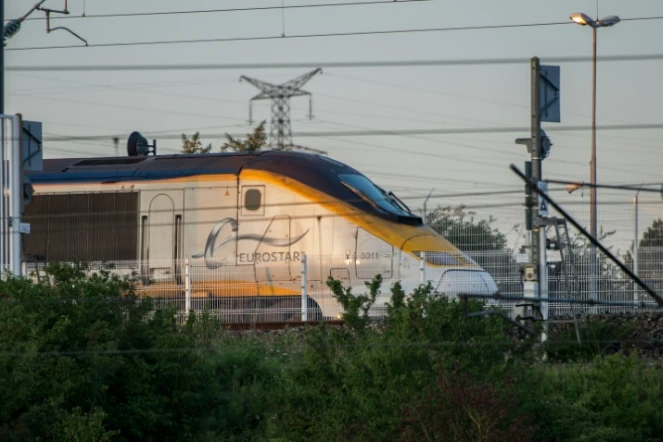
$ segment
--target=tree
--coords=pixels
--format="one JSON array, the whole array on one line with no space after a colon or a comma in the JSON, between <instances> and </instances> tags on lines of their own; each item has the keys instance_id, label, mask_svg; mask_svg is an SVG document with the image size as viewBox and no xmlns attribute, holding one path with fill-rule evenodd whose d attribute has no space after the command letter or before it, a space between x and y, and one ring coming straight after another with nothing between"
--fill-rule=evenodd
<instances>
[{"instance_id":1,"label":"tree","mask_svg":"<svg viewBox=\"0 0 663 442\"><path fill-rule=\"evenodd\" d=\"M659 291L663 288L663 268L661 264L663 253L663 219L659 218L654 220L651 226L649 226L638 243L639 247L638 252L638 276L644 279L654 290ZM623 258L625 263L630 269L634 269L633 250L633 243Z\"/></svg>"},{"instance_id":2,"label":"tree","mask_svg":"<svg viewBox=\"0 0 663 442\"><path fill-rule=\"evenodd\" d=\"M194 336L178 331L174 310L156 311L150 298L140 298L134 293L135 279L122 278L105 269L93 273L85 264L50 264L45 270L49 283L35 283L23 278L3 278L0 282L0 415L0 440L78 440L95 441L120 440L202 440L198 436L209 416L213 400L209 380L215 372L201 353L194 350L196 343ZM120 429L120 437L114 437Z\"/></svg>"},{"instance_id":3,"label":"tree","mask_svg":"<svg viewBox=\"0 0 663 442\"><path fill-rule=\"evenodd\" d=\"M427 223L430 227L472 258L483 268L494 277L499 284L500 290L507 292L517 291L521 289L518 279L520 269L508 247L506 235L493 226L497 220L491 216L487 219L475 220L476 212L468 210L465 205L439 207L427 215ZM516 230L520 225L514 225L511 230Z\"/></svg>"},{"instance_id":4,"label":"tree","mask_svg":"<svg viewBox=\"0 0 663 442\"><path fill-rule=\"evenodd\" d=\"M660 218L654 220L652 225L644 232L643 237L639 244L640 247L663 247L663 220Z\"/></svg>"},{"instance_id":5,"label":"tree","mask_svg":"<svg viewBox=\"0 0 663 442\"><path fill-rule=\"evenodd\" d=\"M248 134L245 141L238 139L227 133L225 135L227 140L220 148L222 152L230 151L241 152L253 152L261 150L267 146L267 137L265 131L265 120L254 129L252 133ZM204 154L209 153L212 149L211 143L204 147L200 140L199 132L196 132L190 140L185 134L182 134L182 153L187 154Z\"/></svg>"},{"instance_id":6,"label":"tree","mask_svg":"<svg viewBox=\"0 0 663 442\"><path fill-rule=\"evenodd\" d=\"M655 247L663 247L663 220L660 218L654 220L652 224L644 233L642 239L639 240L638 244L640 248ZM630 248L623 257L625 264L631 269L633 269L633 241Z\"/></svg>"},{"instance_id":7,"label":"tree","mask_svg":"<svg viewBox=\"0 0 663 442\"><path fill-rule=\"evenodd\" d=\"M205 154L210 152L212 148L212 144L211 143L204 147L201 142L199 132L196 132L190 140L185 134L181 134L182 142L182 153L187 154Z\"/></svg>"},{"instance_id":8,"label":"tree","mask_svg":"<svg viewBox=\"0 0 663 442\"><path fill-rule=\"evenodd\" d=\"M265 121L263 121L254 129L253 133L247 135L246 141L236 139L226 132L227 141L221 146L221 151L225 152L229 150L239 152L252 152L261 150L266 146L267 138L265 131Z\"/></svg>"},{"instance_id":9,"label":"tree","mask_svg":"<svg viewBox=\"0 0 663 442\"><path fill-rule=\"evenodd\" d=\"M444 207L439 207L427 215L427 224L434 230L452 242L455 246L464 251L482 252L489 251L506 251L507 241L506 236L493 226L496 220L492 216L487 219L475 221L476 212L468 211L466 205L460 205L455 207L448 206Z\"/></svg>"}]
</instances>

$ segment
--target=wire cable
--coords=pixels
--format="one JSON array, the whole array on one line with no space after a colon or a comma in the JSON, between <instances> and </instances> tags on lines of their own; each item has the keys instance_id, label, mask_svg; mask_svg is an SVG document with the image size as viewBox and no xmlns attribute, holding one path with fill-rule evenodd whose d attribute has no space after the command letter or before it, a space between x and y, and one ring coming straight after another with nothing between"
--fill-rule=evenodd
<instances>
[{"instance_id":1,"label":"wire cable","mask_svg":"<svg viewBox=\"0 0 663 442\"><path fill-rule=\"evenodd\" d=\"M96 14L92 14L77 16L70 15L57 18L61 19L95 19L118 18L143 17L156 16L179 15L205 14L210 13L223 13L276 10L298 9L357 6L382 5L399 3L401 4L419 2L429 2L434 0L375 0L371 1L361 1L346 3L326 3L280 6L250 7L242 8L209 9L191 10L169 11L160 11L129 13ZM33 17L25 20L45 20L45 17Z\"/></svg>"},{"instance_id":2,"label":"wire cable","mask_svg":"<svg viewBox=\"0 0 663 442\"><path fill-rule=\"evenodd\" d=\"M396 34L438 32L461 31L507 29L554 26L575 24L569 20L562 22L547 22L514 24L465 26L430 28L417 28L394 30L370 31L339 32L335 33L302 34L269 36L237 37L202 39L180 40L169 40L134 42L122 42L79 45L61 45L34 47L9 48L5 51L59 49L65 49L95 47L113 47L159 45L202 43L215 43L239 41L252 41L261 40L315 38ZM636 17L622 20L625 21L654 20L663 19L660 15L650 17ZM274 9L282 9L285 7L270 7ZM409 1L430 1L428 0L404 0ZM396 1L380 3L398 3Z\"/></svg>"},{"instance_id":3,"label":"wire cable","mask_svg":"<svg viewBox=\"0 0 663 442\"><path fill-rule=\"evenodd\" d=\"M293 137L345 137L368 136L413 135L438 135L461 134L485 134L508 133L529 133L530 127L503 126L499 127L459 128L402 129L381 130L377 129L363 130L348 130L297 132L293 132ZM658 130L663 129L663 123L646 123L642 124L598 125L597 130L607 131L612 130ZM51 136L46 141L96 140L101 139L107 139L117 136L117 134L103 134L105 135L63 136ZM590 131L590 126L569 126L555 128L555 132L584 131ZM179 139L182 135L176 134L168 134L159 137L163 139ZM217 134L204 134L208 138L224 138L226 134ZM246 134L231 134L235 137L242 137ZM146 132L146 136L151 134Z\"/></svg>"},{"instance_id":4,"label":"wire cable","mask_svg":"<svg viewBox=\"0 0 663 442\"><path fill-rule=\"evenodd\" d=\"M231 70L296 69L320 67L321 68L374 68L397 67L473 66L527 64L531 62L531 58L515 57L506 57L502 58L450 59L408 60L358 61L266 63L214 63L198 64L194 63L180 64L145 64L123 65L59 65L6 66L4 71L21 72L35 72L39 71L54 72L93 71L162 71L169 70L173 71L192 70ZM597 56L597 61L604 62L613 62L652 61L663 60L663 53L651 53L649 54L630 54ZM577 63L592 62L592 56L542 56L541 59L548 63ZM20 48L6 48L5 51L24 50ZM37 49L48 49L48 47L41 47Z\"/></svg>"},{"instance_id":5,"label":"wire cable","mask_svg":"<svg viewBox=\"0 0 663 442\"><path fill-rule=\"evenodd\" d=\"M550 22L548 23L534 23L499 25L486 25L451 27L427 28L416 28L393 30L324 33L262 36L240 37L229 37L183 40L162 40L135 42L120 42L89 44L85 46L77 45L61 45L30 47L10 48L4 49L8 51L47 50L59 49L92 48L139 46L170 45L170 44L217 43L247 41L259 41L281 39L295 39L376 35L422 33L439 32L481 30L522 28L532 27L564 25L573 24L572 22Z\"/></svg>"}]
</instances>

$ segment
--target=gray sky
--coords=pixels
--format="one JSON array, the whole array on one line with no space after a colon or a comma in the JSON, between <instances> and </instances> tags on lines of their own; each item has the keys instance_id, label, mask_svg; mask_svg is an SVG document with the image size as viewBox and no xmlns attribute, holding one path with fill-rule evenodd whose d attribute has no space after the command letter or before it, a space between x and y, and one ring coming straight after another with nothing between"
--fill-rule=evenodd
<instances>
[{"instance_id":1,"label":"gray sky","mask_svg":"<svg viewBox=\"0 0 663 442\"><path fill-rule=\"evenodd\" d=\"M24 118L43 122L45 134L68 136L118 134L123 154L126 137L134 130L175 134L200 130L203 140L218 147L223 140L206 137L205 133L248 133L248 102L257 92L250 84L238 82L240 74L280 83L307 72L308 68L294 69L97 72L6 72L6 113L22 112ZM529 66L525 65L499 65L375 68L328 68L304 87L314 95L314 120L307 120L307 99L293 99L293 131L507 127L529 126ZM6 51L6 66L49 65L235 63L306 62L315 68L315 62L479 58L542 58L564 56L591 56L591 29L570 24L504 29L142 46ZM462 0L436 0L428 2L285 10L285 23L279 10L214 13L149 17L54 19L51 24L68 27L92 43L270 36L288 35L509 24L567 22L570 12L584 12L596 18L596 0ZM507 168L511 162L521 167L528 154L512 141L528 133L504 133L485 135L391 136L343 138L297 138L294 142L328 151L331 157L354 166L378 182L406 196L425 196L433 186L436 194L522 189L521 183ZM662 123L662 61L599 62L597 124ZM544 175L556 179L589 180L590 131L559 132L564 126L590 125L591 63L560 63L562 82L562 122L543 125L555 144L544 164ZM661 182L660 130L638 131L598 131L598 182L606 183ZM69 0L71 15L98 14L269 6L280 6L282 1L176 0ZM612 28L599 29L598 54L605 55L660 53L663 20L625 21ZM522 194L479 197L436 197L429 205L459 203L500 205L480 213L496 213L503 231L520 219ZM18 35L9 41L7 49L80 43L64 30L46 34L44 20L27 21ZM663 16L661 0L599 1L599 17L616 14L623 18ZM629 228L632 193L600 191L598 201L622 203L601 206L600 222L608 226ZM45 145L46 157L114 155L111 138L92 142L50 142ZM659 194L643 195L643 228L663 212ZM588 211L588 191L557 195L568 203L576 203L575 211L582 219ZM6 1L6 19L24 14L36 0ZM269 119L269 103L265 101L253 107L256 120ZM177 153L179 141L159 140L159 153ZM286 0L285 5L324 3L328 0ZM61 10L64 0L47 0L45 6Z\"/></svg>"}]
</instances>

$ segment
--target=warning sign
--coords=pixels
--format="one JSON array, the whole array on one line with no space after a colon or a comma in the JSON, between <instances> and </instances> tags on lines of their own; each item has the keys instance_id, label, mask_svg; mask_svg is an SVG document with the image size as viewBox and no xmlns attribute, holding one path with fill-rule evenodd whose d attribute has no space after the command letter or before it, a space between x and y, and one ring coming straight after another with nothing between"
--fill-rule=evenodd
<instances>
[{"instance_id":1,"label":"warning sign","mask_svg":"<svg viewBox=\"0 0 663 442\"><path fill-rule=\"evenodd\" d=\"M538 215L544 217L549 216L548 204L544 198L540 195L538 195ZM538 189L547 194L548 188L548 183L540 180L537 184Z\"/></svg>"}]
</instances>

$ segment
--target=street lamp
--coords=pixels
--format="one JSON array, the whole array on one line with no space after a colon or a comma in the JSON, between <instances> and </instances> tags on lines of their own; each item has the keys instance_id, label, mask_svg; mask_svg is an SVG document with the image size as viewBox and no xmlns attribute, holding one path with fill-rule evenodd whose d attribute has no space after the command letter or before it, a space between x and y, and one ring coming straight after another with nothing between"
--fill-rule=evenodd
<instances>
[{"instance_id":1,"label":"street lamp","mask_svg":"<svg viewBox=\"0 0 663 442\"><path fill-rule=\"evenodd\" d=\"M597 172L596 149L596 68L597 46L597 29L601 27L610 27L620 22L620 18L616 16L608 16L599 20L595 20L583 13L574 13L570 15L570 19L581 26L588 26L592 27L593 47L592 72L592 100L591 133L590 188L590 234L596 239L598 239L597 230L597 197L596 178ZM595 279L596 267L596 248L592 243L590 257L590 294L595 297L596 291L596 283Z\"/></svg>"}]
</instances>

